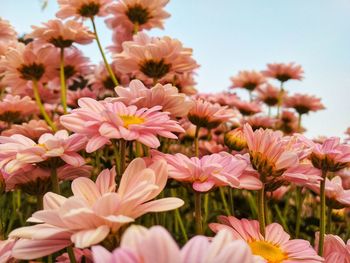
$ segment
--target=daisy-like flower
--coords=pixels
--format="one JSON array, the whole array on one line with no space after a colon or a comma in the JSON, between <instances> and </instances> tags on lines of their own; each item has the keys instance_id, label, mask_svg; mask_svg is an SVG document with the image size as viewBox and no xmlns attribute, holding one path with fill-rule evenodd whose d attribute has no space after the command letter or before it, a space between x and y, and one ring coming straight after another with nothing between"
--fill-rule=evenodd
<instances>
[{"instance_id":1,"label":"daisy-like flower","mask_svg":"<svg viewBox=\"0 0 350 263\"><path fill-rule=\"evenodd\" d=\"M163 29L163 21L171 15L164 10L165 5L170 1L168 0L149 0L145 1L139 0L122 0L110 5L107 9L108 13L112 14L111 18L106 19L106 23L112 30L118 26L122 26L126 28L135 32L140 31L145 29L149 30L153 28L158 28Z\"/></svg>"},{"instance_id":2,"label":"daisy-like flower","mask_svg":"<svg viewBox=\"0 0 350 263\"><path fill-rule=\"evenodd\" d=\"M88 44L92 42L95 37L93 33L88 30L83 24L74 20L70 20L66 22L62 22L62 21L58 19L54 19L44 23L42 27L36 26L32 26L33 31L25 36L28 38L32 38L37 40L41 43L50 43L59 48L65 48L70 47L73 43L84 44Z\"/></svg>"},{"instance_id":3,"label":"daisy-like flower","mask_svg":"<svg viewBox=\"0 0 350 263\"><path fill-rule=\"evenodd\" d=\"M108 5L113 1L111 0L58 0L58 3L61 9L56 13L56 17L64 19L69 17L80 18L92 18L96 16L106 16L107 14L106 9Z\"/></svg>"},{"instance_id":4,"label":"daisy-like flower","mask_svg":"<svg viewBox=\"0 0 350 263\"><path fill-rule=\"evenodd\" d=\"M231 78L232 84L231 88L242 88L246 89L251 92L266 82L266 80L262 73L255 71L240 71L237 76L235 76Z\"/></svg>"},{"instance_id":5,"label":"daisy-like flower","mask_svg":"<svg viewBox=\"0 0 350 263\"><path fill-rule=\"evenodd\" d=\"M60 130L54 134L46 133L40 136L37 143L30 139L22 135L17 134L9 137L0 136L0 143L1 155L0 153L1 167L8 173L13 173L27 164L41 163L50 158L58 157L68 164L75 166L82 166L86 161L76 152L84 148L86 141L85 136L77 134L69 135L66 130Z\"/></svg>"},{"instance_id":6,"label":"daisy-like flower","mask_svg":"<svg viewBox=\"0 0 350 263\"><path fill-rule=\"evenodd\" d=\"M11 24L6 20L2 18L0 18L0 41L3 42L9 42L16 41L17 39L17 33Z\"/></svg>"},{"instance_id":7,"label":"daisy-like flower","mask_svg":"<svg viewBox=\"0 0 350 263\"><path fill-rule=\"evenodd\" d=\"M320 110L325 109L324 105L321 103L321 99L314 96L309 95L305 94L298 94L298 93L291 96L286 97L284 100L284 106L288 108L294 108L300 115L309 113L311 111L315 111L313 112Z\"/></svg>"},{"instance_id":8,"label":"daisy-like flower","mask_svg":"<svg viewBox=\"0 0 350 263\"><path fill-rule=\"evenodd\" d=\"M19 125L17 124L12 125L11 128L6 130L1 133L2 136L6 136L9 137L12 135L19 134L27 137L33 140L37 140L42 134L52 132L51 128L50 128L44 120L31 120L27 123L23 123Z\"/></svg>"},{"instance_id":9,"label":"daisy-like flower","mask_svg":"<svg viewBox=\"0 0 350 263\"><path fill-rule=\"evenodd\" d=\"M326 182L325 183L325 189L326 201L327 205L333 208L338 209L350 206L350 190L344 190L341 177L337 176L336 176L330 180L327 178L325 178ZM306 187L307 187L313 191L318 194L320 193L320 187L319 183L315 183L313 184L307 184Z\"/></svg>"},{"instance_id":10,"label":"daisy-like flower","mask_svg":"<svg viewBox=\"0 0 350 263\"><path fill-rule=\"evenodd\" d=\"M350 240L348 240L346 244L340 237L335 235L327 234L326 236L325 234L324 245L324 252L323 256L325 260L324 262L327 263L341 262L344 263L350 263ZM316 236L316 241L315 239L316 248L317 250L317 246L319 237L319 233L317 231Z\"/></svg>"},{"instance_id":11,"label":"daisy-like flower","mask_svg":"<svg viewBox=\"0 0 350 263\"><path fill-rule=\"evenodd\" d=\"M40 47L34 43L31 43L25 46L24 44L18 43L16 47L10 48L0 62L0 68L3 72L3 77L2 82L13 89L13 93L17 94L21 93L28 83L32 81L42 82L46 82L56 76L53 68L50 64L52 54L50 51L51 47L46 46Z\"/></svg>"},{"instance_id":12,"label":"daisy-like flower","mask_svg":"<svg viewBox=\"0 0 350 263\"><path fill-rule=\"evenodd\" d=\"M242 241L234 240L229 230L223 230L210 240L204 236L196 236L189 240L184 247L180 250L178 246L167 230L160 226L154 226L148 229L142 226L133 225L126 230L123 235L121 241L121 246L113 251L112 253L101 246L96 246L92 247L94 262L99 263L130 262L137 263L150 263L154 262L163 263L209 263L213 262L228 263L233 259L237 262L244 263L262 262L254 258L248 246Z\"/></svg>"},{"instance_id":13,"label":"daisy-like flower","mask_svg":"<svg viewBox=\"0 0 350 263\"><path fill-rule=\"evenodd\" d=\"M245 241L249 246L253 254L254 255L262 257L265 261L270 263L305 262L323 262L323 258L317 255L316 251L313 249L308 241L300 239L296 239L290 240L290 236L283 230L282 226L276 223L272 223L266 227L266 232L265 237L260 234L258 221L244 219L240 220L231 216L228 217L224 216L219 216L219 223L213 223L208 226L215 232L225 229L230 230L231 233L234 239Z\"/></svg>"},{"instance_id":14,"label":"daisy-like flower","mask_svg":"<svg viewBox=\"0 0 350 263\"><path fill-rule=\"evenodd\" d=\"M67 198L50 192L44 195L44 209L34 213L29 220L38 224L17 229L9 233L11 237L20 238L16 243L13 249L13 256L20 259L33 259L48 255L60 250L74 243L76 248L85 248L99 243L110 235L109 241L113 240L120 227L149 212L158 212L170 210L180 207L184 202L177 198L164 198L151 201L162 191L166 184L168 175L165 162L156 162L147 168L145 161L138 157L130 163L122 177L117 192L115 181L115 169L102 171L95 182L87 178L78 178L73 181L72 186L73 196Z\"/></svg>"},{"instance_id":15,"label":"daisy-like flower","mask_svg":"<svg viewBox=\"0 0 350 263\"><path fill-rule=\"evenodd\" d=\"M14 96L10 94L7 94L0 102L0 120L4 121L8 123L17 123L22 121L27 118L27 117L38 113L40 111L39 110L35 102L30 97L26 96L21 98L19 95Z\"/></svg>"},{"instance_id":16,"label":"daisy-like flower","mask_svg":"<svg viewBox=\"0 0 350 263\"><path fill-rule=\"evenodd\" d=\"M123 43L123 52L114 56L114 62L117 70L121 71L123 73L131 73L136 78L148 85L154 84L158 81L164 83L164 81L171 83L175 76L191 72L199 66L192 57L192 49L186 48L183 47L181 42L166 36L161 38L147 36L144 32L140 32L134 36L133 41L128 41Z\"/></svg>"},{"instance_id":17,"label":"daisy-like flower","mask_svg":"<svg viewBox=\"0 0 350 263\"><path fill-rule=\"evenodd\" d=\"M277 120L274 118L272 118L267 116L257 115L253 115L255 116L250 116L243 120L244 123L248 123L252 128L254 130L260 129L261 128L266 129L270 129L274 128Z\"/></svg>"},{"instance_id":18,"label":"daisy-like flower","mask_svg":"<svg viewBox=\"0 0 350 263\"><path fill-rule=\"evenodd\" d=\"M297 80L302 80L304 71L300 65L296 65L296 64L292 62L287 64L281 63L277 63L267 64L267 70L263 71L263 74L267 77L274 78L278 80L282 83L292 79Z\"/></svg>"},{"instance_id":19,"label":"daisy-like flower","mask_svg":"<svg viewBox=\"0 0 350 263\"><path fill-rule=\"evenodd\" d=\"M249 176L241 175L247 166L246 162L239 160L230 154L223 152L216 154L207 155L200 158L194 157L190 158L180 153L174 155L168 154L163 154L158 152L153 154L158 158L164 159L168 162L169 177L170 177L178 181L191 183L194 190L198 192L206 192L215 187L226 186L245 189L254 190L260 189L262 184L259 179L253 176Z\"/></svg>"},{"instance_id":20,"label":"daisy-like flower","mask_svg":"<svg viewBox=\"0 0 350 263\"><path fill-rule=\"evenodd\" d=\"M326 138L322 144L318 143L314 143L312 149L313 149L310 158L314 167L318 168L318 169L327 171L336 172L350 166L350 145L340 143L340 138L336 137Z\"/></svg>"},{"instance_id":21,"label":"daisy-like flower","mask_svg":"<svg viewBox=\"0 0 350 263\"><path fill-rule=\"evenodd\" d=\"M172 117L183 117L187 115L190 109L193 105L193 101L187 98L187 96L178 92L178 89L170 84L165 85L157 84L150 89L146 88L141 81L137 80L132 80L130 83L128 89L120 86L115 89L118 96L115 100L123 102L126 105L134 105L140 108L150 108L156 106L162 106L162 111L169 112Z\"/></svg>"},{"instance_id":22,"label":"daisy-like flower","mask_svg":"<svg viewBox=\"0 0 350 263\"><path fill-rule=\"evenodd\" d=\"M179 90L179 92L183 93L189 96L191 95L195 95L198 92L195 86L197 84L195 80L194 79L194 73L190 72L192 73L185 73L176 75L172 82L172 84L178 88ZM162 83L165 84L167 83Z\"/></svg>"},{"instance_id":23,"label":"daisy-like flower","mask_svg":"<svg viewBox=\"0 0 350 263\"><path fill-rule=\"evenodd\" d=\"M254 101L249 102L240 100L241 99L236 99L236 100L232 102L233 106L237 108L240 112L241 114L245 116L249 116L260 112L262 111L262 107L260 102Z\"/></svg>"},{"instance_id":24,"label":"daisy-like flower","mask_svg":"<svg viewBox=\"0 0 350 263\"><path fill-rule=\"evenodd\" d=\"M198 127L204 127L210 129L216 128L222 123L224 123L228 121L236 115L233 110L228 109L227 107L223 107L218 104L214 104L201 99L197 99L194 105L188 114L188 118L190 122Z\"/></svg>"},{"instance_id":25,"label":"daisy-like flower","mask_svg":"<svg viewBox=\"0 0 350 263\"><path fill-rule=\"evenodd\" d=\"M174 120L170 120L169 114L165 112L160 112L161 106L156 106L149 109L145 108L138 109L136 106L127 106L120 102L102 102L87 98L83 98L78 101L80 108L74 109L71 113L60 118L61 123L67 128L77 133L87 135L90 139L85 150L89 152L97 150L112 139L122 139L130 141L136 140L152 148L157 148L160 144L157 135L168 138L176 139L178 137L171 132L185 132Z\"/></svg>"},{"instance_id":26,"label":"daisy-like flower","mask_svg":"<svg viewBox=\"0 0 350 263\"><path fill-rule=\"evenodd\" d=\"M258 100L263 102L267 105L271 107L276 106L278 103L280 95L280 90L272 85L267 83L266 85L262 86L261 86L257 89L258 95Z\"/></svg>"},{"instance_id":27,"label":"daisy-like flower","mask_svg":"<svg viewBox=\"0 0 350 263\"><path fill-rule=\"evenodd\" d=\"M78 101L80 98L87 97L94 99L98 98L97 97L97 94L89 88L87 87L86 87L82 89L72 90L68 90L67 93L67 105L72 108L74 108L78 107Z\"/></svg>"}]
</instances>

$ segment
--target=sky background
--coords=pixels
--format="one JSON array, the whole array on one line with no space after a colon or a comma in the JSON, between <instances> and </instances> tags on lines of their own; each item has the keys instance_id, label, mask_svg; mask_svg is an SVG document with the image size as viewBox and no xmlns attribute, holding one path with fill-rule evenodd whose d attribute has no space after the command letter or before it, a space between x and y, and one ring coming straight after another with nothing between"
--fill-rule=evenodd
<instances>
[{"instance_id":1,"label":"sky background","mask_svg":"<svg viewBox=\"0 0 350 263\"><path fill-rule=\"evenodd\" d=\"M314 137L320 135L344 137L344 132L350 124L350 15L350 0L271 0L267 1L251 0L171 0L165 9L172 15L165 23L165 30L151 30L150 34L159 36L168 35L182 41L185 47L190 47L194 49L194 57L201 66L196 77L198 90L202 92L217 92L227 89L230 85L230 77L237 74L239 70L264 70L267 63L278 62L295 62L303 66L305 73L305 78L302 82L296 81L288 81L284 87L292 93L299 92L313 94L321 98L327 109L305 116L302 123L308 130L306 135ZM36 25L53 18L58 9L56 1L50 0L46 9L41 11L41 0L1 0L0 16L10 21L19 33L30 32L30 25ZM98 27L102 43L107 47L111 42L111 32L104 24L103 19L98 19ZM100 62L100 55L95 43L83 48L86 55L94 62Z\"/></svg>"}]
</instances>

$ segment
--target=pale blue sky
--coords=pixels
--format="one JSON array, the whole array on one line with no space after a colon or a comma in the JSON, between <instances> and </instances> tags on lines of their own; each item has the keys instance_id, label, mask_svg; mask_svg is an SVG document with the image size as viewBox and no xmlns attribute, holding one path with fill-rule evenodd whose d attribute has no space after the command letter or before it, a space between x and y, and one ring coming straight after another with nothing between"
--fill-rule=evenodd
<instances>
[{"instance_id":1,"label":"pale blue sky","mask_svg":"<svg viewBox=\"0 0 350 263\"><path fill-rule=\"evenodd\" d=\"M150 31L151 35L168 35L181 40L186 47L193 47L194 55L201 67L198 71L197 81L199 90L205 92L215 92L226 89L230 84L229 78L240 70L249 69L262 70L268 62L287 62L294 61L302 65L305 71L305 79L301 82L294 81L286 84L286 88L292 92L306 92L321 97L327 109L316 113L312 113L304 118L304 125L308 130L307 135L311 136L324 135L335 135L343 137L343 133L350 124L350 105L349 101L350 89L350 0L271 0L267 1L255 0L172 0L166 8L171 14L171 18L166 21L164 31L156 30ZM55 0L50 0L47 9L40 11L40 0L1 0L0 16L11 21L19 33L29 32L31 24L38 24L54 17L58 7ZM103 44L109 46L111 34L100 19L98 26L100 30ZM96 62L100 60L99 54L96 46L94 44L83 48L86 55Z\"/></svg>"}]
</instances>

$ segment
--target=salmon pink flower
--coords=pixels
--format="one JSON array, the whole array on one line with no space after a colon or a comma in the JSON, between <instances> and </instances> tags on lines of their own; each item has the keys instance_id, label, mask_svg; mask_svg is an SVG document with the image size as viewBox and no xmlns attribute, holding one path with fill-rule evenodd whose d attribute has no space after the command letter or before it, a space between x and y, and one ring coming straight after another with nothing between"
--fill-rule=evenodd
<instances>
[{"instance_id":1,"label":"salmon pink flower","mask_svg":"<svg viewBox=\"0 0 350 263\"><path fill-rule=\"evenodd\" d=\"M242 88L246 89L251 92L252 91L259 87L266 82L266 80L262 73L255 71L240 71L237 76L232 77L231 80L233 84L232 84L231 88Z\"/></svg>"},{"instance_id":2,"label":"salmon pink flower","mask_svg":"<svg viewBox=\"0 0 350 263\"><path fill-rule=\"evenodd\" d=\"M300 65L296 65L294 62L286 64L282 63L277 63L267 64L267 70L263 71L263 74L267 77L274 78L278 80L282 83L287 81L291 79L300 80L302 80L304 71Z\"/></svg>"},{"instance_id":3,"label":"salmon pink flower","mask_svg":"<svg viewBox=\"0 0 350 263\"><path fill-rule=\"evenodd\" d=\"M106 48L112 53L118 53L122 52L123 48L122 46L123 42L127 41L131 41L133 38L133 29L129 30L122 26L119 26L112 28L113 32L112 37L112 42L114 43Z\"/></svg>"},{"instance_id":4,"label":"salmon pink flower","mask_svg":"<svg viewBox=\"0 0 350 263\"><path fill-rule=\"evenodd\" d=\"M58 19L54 19L44 23L42 27L36 26L32 26L33 31L29 34L26 35L26 38L30 38L38 40L41 43L50 43L59 48L65 48L70 47L73 43L84 44L88 44L92 42L95 37L93 33L88 30L83 24L74 20L63 22Z\"/></svg>"},{"instance_id":5,"label":"salmon pink flower","mask_svg":"<svg viewBox=\"0 0 350 263\"><path fill-rule=\"evenodd\" d=\"M52 132L51 129L44 120L31 120L27 123L23 123L20 125L16 124L11 126L11 128L6 130L1 133L2 136L6 136L9 137L13 135L18 134L25 136L31 139L36 141L42 134Z\"/></svg>"},{"instance_id":6,"label":"salmon pink flower","mask_svg":"<svg viewBox=\"0 0 350 263\"><path fill-rule=\"evenodd\" d=\"M327 263L339 262L346 263L350 263L350 241L349 239L345 245L345 243L339 236L335 235L327 234L324 239L324 251L323 256L325 260L324 262ZM317 246L319 237L319 232L317 232L316 235L316 241L315 239L316 248L317 250Z\"/></svg>"},{"instance_id":7,"label":"salmon pink flower","mask_svg":"<svg viewBox=\"0 0 350 263\"><path fill-rule=\"evenodd\" d=\"M254 101L249 102L240 100L241 99L236 99L233 103L232 101L233 106L237 108L241 114L245 116L249 116L260 112L262 111L262 107L260 102Z\"/></svg>"},{"instance_id":8,"label":"salmon pink flower","mask_svg":"<svg viewBox=\"0 0 350 263\"><path fill-rule=\"evenodd\" d=\"M107 14L106 9L108 5L113 1L111 0L58 0L58 2L60 9L56 14L57 17L63 19L70 17L79 18L92 18L96 16L106 16Z\"/></svg>"},{"instance_id":9,"label":"salmon pink flower","mask_svg":"<svg viewBox=\"0 0 350 263\"><path fill-rule=\"evenodd\" d=\"M153 28L158 28L163 29L163 20L169 17L171 15L163 9L170 0L150 0L146 1L134 0L122 0L110 5L107 9L108 13L112 14L111 18L106 19L106 24L112 29L121 26L127 29L135 32L140 31L145 29L149 30Z\"/></svg>"},{"instance_id":10,"label":"salmon pink flower","mask_svg":"<svg viewBox=\"0 0 350 263\"><path fill-rule=\"evenodd\" d=\"M275 106L279 103L278 102L280 95L280 90L272 85L267 83L266 85L262 86L261 86L257 89L258 95L258 100L263 102L267 105L271 107Z\"/></svg>"},{"instance_id":11,"label":"salmon pink flower","mask_svg":"<svg viewBox=\"0 0 350 263\"><path fill-rule=\"evenodd\" d=\"M116 88L116 92L118 96L115 100L123 102L126 105L134 105L140 108L151 108L155 106L162 106L162 111L169 112L173 118L176 117L183 117L187 115L189 110L193 106L193 102L185 96L187 95L178 92L178 89L170 84L165 85L157 84L150 89L146 88L141 81L137 80L132 80L129 85L129 88L125 88L120 86Z\"/></svg>"},{"instance_id":12,"label":"salmon pink flower","mask_svg":"<svg viewBox=\"0 0 350 263\"><path fill-rule=\"evenodd\" d=\"M192 50L188 48L184 48L181 42L175 39L168 37L164 37L160 38L156 37L148 37L144 32L140 32L134 36L133 41L127 41L123 43L123 52L115 55L114 58L115 68L123 73L131 73L136 78L140 80L147 85L155 84L157 81L164 83L164 81L171 83L174 78L178 75L191 72L199 66L192 57Z\"/></svg>"},{"instance_id":13,"label":"salmon pink flower","mask_svg":"<svg viewBox=\"0 0 350 263\"><path fill-rule=\"evenodd\" d=\"M252 115L254 116L250 116L243 120L244 123L248 123L252 128L254 130L261 129L259 128L268 129L273 129L275 126L277 120L275 118L267 117L269 116L256 115Z\"/></svg>"},{"instance_id":14,"label":"salmon pink flower","mask_svg":"<svg viewBox=\"0 0 350 263\"><path fill-rule=\"evenodd\" d=\"M74 243L76 248L85 248L99 243L105 239L110 233L112 238L120 227L149 212L160 212L174 209L183 205L183 200L176 198L164 198L151 201L164 189L168 176L165 162L159 161L147 167L145 161L138 157L130 163L122 177L116 193L115 169L102 171L95 182L86 178L78 178L73 181L72 186L73 196L67 198L50 192L44 195L44 210L36 211L29 220L38 224L17 229L10 233L11 237L20 238L13 249L13 255L20 259L32 259L48 255Z\"/></svg>"},{"instance_id":15,"label":"salmon pink flower","mask_svg":"<svg viewBox=\"0 0 350 263\"><path fill-rule=\"evenodd\" d=\"M17 33L11 24L6 20L2 18L0 18L0 41L2 42L6 42L17 41Z\"/></svg>"},{"instance_id":16,"label":"salmon pink flower","mask_svg":"<svg viewBox=\"0 0 350 263\"><path fill-rule=\"evenodd\" d=\"M287 96L284 100L284 106L288 108L294 108L300 115L309 113L311 111L316 111L320 110L325 109L324 105L321 103L321 99L314 96L309 95L305 94L301 94L297 93L292 96Z\"/></svg>"},{"instance_id":17,"label":"salmon pink flower","mask_svg":"<svg viewBox=\"0 0 350 263\"><path fill-rule=\"evenodd\" d=\"M282 263L286 262L323 262L323 258L317 255L316 251L313 249L308 241L300 239L296 239L290 240L290 236L283 230L282 226L276 223L272 223L266 227L266 232L265 237L260 234L258 221L244 219L240 220L231 216L228 217L224 216L219 216L219 223L213 223L208 226L215 232L225 229L230 230L231 233L234 239L245 241L249 246L253 254L254 255L262 257L266 262L278 262Z\"/></svg>"},{"instance_id":18,"label":"salmon pink flower","mask_svg":"<svg viewBox=\"0 0 350 263\"><path fill-rule=\"evenodd\" d=\"M96 93L89 88L87 87L86 87L82 89L72 90L68 90L67 93L67 105L71 107L71 108L75 108L78 107L78 101L80 98L87 97L94 99L96 99L97 95Z\"/></svg>"},{"instance_id":19,"label":"salmon pink flower","mask_svg":"<svg viewBox=\"0 0 350 263\"><path fill-rule=\"evenodd\" d=\"M139 226L133 225L126 230L122 238L121 245L111 253L101 246L96 246L92 248L94 260L97 263L131 262L136 263L151 263L155 262L164 263L209 263L214 262L227 263L232 262L233 258L241 263L247 263L260 262L255 260L248 246L242 241L234 240L228 230L221 231L214 237L211 240L204 236L195 236L180 250L177 244L167 231L162 226L154 226L149 229Z\"/></svg>"}]
</instances>

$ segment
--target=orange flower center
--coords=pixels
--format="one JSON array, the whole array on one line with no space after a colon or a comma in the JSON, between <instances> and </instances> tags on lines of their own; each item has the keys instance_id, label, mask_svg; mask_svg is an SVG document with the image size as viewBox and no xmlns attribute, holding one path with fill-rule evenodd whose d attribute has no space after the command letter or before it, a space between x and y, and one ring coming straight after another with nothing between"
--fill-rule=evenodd
<instances>
[{"instance_id":1,"label":"orange flower center","mask_svg":"<svg viewBox=\"0 0 350 263\"><path fill-rule=\"evenodd\" d=\"M275 245L263 240L257 240L249 243L249 245L251 249L253 254L256 255L263 257L268 263L280 263L287 259L288 258L287 256L282 250L279 246Z\"/></svg>"},{"instance_id":2,"label":"orange flower center","mask_svg":"<svg viewBox=\"0 0 350 263\"><path fill-rule=\"evenodd\" d=\"M124 124L124 127L128 128L129 125L140 124L144 123L145 121L145 119L140 117L129 115L119 115L119 117L123 120Z\"/></svg>"}]
</instances>

